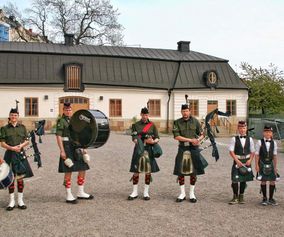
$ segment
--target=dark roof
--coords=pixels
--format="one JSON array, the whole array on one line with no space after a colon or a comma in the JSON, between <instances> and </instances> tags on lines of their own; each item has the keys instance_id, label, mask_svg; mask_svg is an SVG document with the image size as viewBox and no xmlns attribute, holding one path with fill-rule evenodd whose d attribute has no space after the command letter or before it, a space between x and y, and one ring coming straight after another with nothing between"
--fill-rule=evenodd
<instances>
[{"instance_id":1,"label":"dark roof","mask_svg":"<svg viewBox=\"0 0 284 237\"><path fill-rule=\"evenodd\" d=\"M228 60L223 59L201 53L192 51L188 52L180 52L176 50L162 49L140 48L130 47L108 46L81 45L67 46L63 44L51 44L31 42L32 43L20 42L0 42L0 52L8 52L42 54L74 55L93 56L102 56L119 57L149 59L157 60L180 61L224 61L228 62Z\"/></svg>"},{"instance_id":2,"label":"dark roof","mask_svg":"<svg viewBox=\"0 0 284 237\"><path fill-rule=\"evenodd\" d=\"M120 86L148 88L163 89L182 89L206 88L203 78L204 71L213 70L217 71L219 78L217 90L218 88L248 89L247 88L230 66L227 60L191 51L189 52L180 52L176 50L150 49L123 47L99 46L70 46L39 43L9 42L0 43L0 84L30 84L37 85L47 84L51 85L60 84L64 84L64 64L73 63L79 63L83 65L83 83L86 85L97 85Z\"/></svg>"}]
</instances>

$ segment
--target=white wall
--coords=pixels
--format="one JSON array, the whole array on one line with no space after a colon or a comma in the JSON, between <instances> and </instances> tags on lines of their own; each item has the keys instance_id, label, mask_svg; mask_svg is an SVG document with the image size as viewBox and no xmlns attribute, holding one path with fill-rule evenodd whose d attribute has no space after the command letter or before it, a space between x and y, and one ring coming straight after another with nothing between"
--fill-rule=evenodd
<instances>
[{"instance_id":1,"label":"white wall","mask_svg":"<svg viewBox=\"0 0 284 237\"><path fill-rule=\"evenodd\" d=\"M163 90L138 89L124 88L108 88L102 87L92 88L88 88L83 92L64 92L62 87L52 88L18 87L1 87L0 90L1 97L0 102L0 118L7 118L11 107L15 107L15 100L20 101L19 106L20 116L24 117L24 97L39 97L39 116L36 118L56 118L59 113L59 98L66 96L82 96L90 99L90 109L98 109L105 113L109 117L109 99L122 99L122 119L131 119L135 116L139 117L140 111L142 107L146 106L149 99L161 99L161 117L152 117L153 119L166 120L167 118L167 107L168 95L167 91ZM187 94L189 99L199 100L199 118L201 118L207 114L207 100L217 100L219 109L221 111L226 111L226 100L237 100L237 117L247 117L247 106L248 92L245 90L217 90L211 91L198 90L192 91L193 90L183 91L173 91L171 96L170 105L170 120L176 119L181 116L180 112L181 104L185 104L185 94ZM43 99L45 95L49 96L47 100ZM103 95L103 100L98 99Z\"/></svg>"},{"instance_id":2,"label":"white wall","mask_svg":"<svg viewBox=\"0 0 284 237\"><path fill-rule=\"evenodd\" d=\"M202 90L196 90L194 91L190 90L188 91L176 91L173 96L174 100L174 120L182 116L180 112L181 108L181 104L185 104L185 94L187 94L189 100L199 100L199 119L204 118L207 113L207 100L218 100L218 107L221 112L226 112L226 100L236 100L237 113L236 117L247 118L247 110L248 90L210 90L206 91Z\"/></svg>"}]
</instances>

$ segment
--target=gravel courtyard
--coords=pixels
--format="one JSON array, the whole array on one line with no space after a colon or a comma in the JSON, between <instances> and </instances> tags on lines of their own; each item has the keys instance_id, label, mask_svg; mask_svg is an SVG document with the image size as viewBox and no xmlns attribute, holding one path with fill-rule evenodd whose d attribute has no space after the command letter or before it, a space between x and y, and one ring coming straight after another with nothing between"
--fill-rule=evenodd
<instances>
[{"instance_id":1,"label":"gravel courtyard","mask_svg":"<svg viewBox=\"0 0 284 237\"><path fill-rule=\"evenodd\" d=\"M157 160L161 171L153 175L153 182L150 187L151 201L145 201L141 198L144 186L144 175L140 177L139 189L140 197L133 201L128 201L127 197L132 190L131 176L129 172L130 160L133 149L133 144L129 136L119 133L111 133L109 140L104 146L98 149L88 149L91 156L91 168L87 173L86 190L95 196L95 200L81 201L76 205L65 204L65 189L63 185L63 174L57 173L59 154L54 135L47 135L43 137L43 144L39 144L43 162L43 167L38 170L35 163L30 159L35 176L26 180L24 200L29 209L25 210L15 209L9 213L5 209L8 203L8 190L0 190L0 236L46 236L147 236L238 236L283 236L284 230L284 153L280 153L278 169L283 178L277 184L277 191L274 195L280 206L260 206L259 181L249 182L245 197L246 204L230 206L226 203L232 198L232 192L230 186L230 173L232 160L228 155L227 145L230 138L223 138L217 139L221 159L217 162L210 156L211 148L202 151L209 164L206 170L206 174L198 177L196 188L197 204L192 204L188 200L178 204L174 201L179 194L179 187L176 181L176 176L172 175L175 157L177 150L177 143L172 136L162 135L160 144L165 154ZM77 193L76 173L72 181L73 194ZM189 178L186 178L186 191L188 195ZM3 157L4 151L1 147L0 154Z\"/></svg>"}]
</instances>

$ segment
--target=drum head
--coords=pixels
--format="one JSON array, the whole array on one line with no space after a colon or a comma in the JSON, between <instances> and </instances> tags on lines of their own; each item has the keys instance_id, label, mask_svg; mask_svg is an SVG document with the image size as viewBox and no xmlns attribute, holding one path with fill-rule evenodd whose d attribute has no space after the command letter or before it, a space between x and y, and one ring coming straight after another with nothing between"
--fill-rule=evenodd
<instances>
[{"instance_id":1,"label":"drum head","mask_svg":"<svg viewBox=\"0 0 284 237\"><path fill-rule=\"evenodd\" d=\"M109 134L109 125L107 117L99 110L77 110L71 118L69 127L71 140L77 147L86 148L91 147L96 148L104 144L108 138ZM105 133L103 136L104 139L101 139L102 135L101 134L103 130ZM96 144L97 140L100 140L99 144Z\"/></svg>"},{"instance_id":2,"label":"drum head","mask_svg":"<svg viewBox=\"0 0 284 237\"><path fill-rule=\"evenodd\" d=\"M10 168L8 164L4 162L4 164L3 162L0 166L0 181L7 177L9 173L10 169Z\"/></svg>"}]
</instances>

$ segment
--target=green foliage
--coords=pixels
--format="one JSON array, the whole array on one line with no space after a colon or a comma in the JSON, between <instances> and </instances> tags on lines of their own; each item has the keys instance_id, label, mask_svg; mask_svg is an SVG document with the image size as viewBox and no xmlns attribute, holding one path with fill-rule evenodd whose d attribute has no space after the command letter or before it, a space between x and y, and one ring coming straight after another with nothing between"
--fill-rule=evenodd
<instances>
[{"instance_id":1,"label":"green foliage","mask_svg":"<svg viewBox=\"0 0 284 237\"><path fill-rule=\"evenodd\" d=\"M258 68L260 69L254 68L250 65L246 63L242 63L241 67L243 71L240 76L245 82L249 89L249 98L248 103L249 109L249 113L267 114L271 114L280 113L284 110L284 83L283 72L278 70L278 68L271 64L268 69Z\"/></svg>"}]
</instances>

